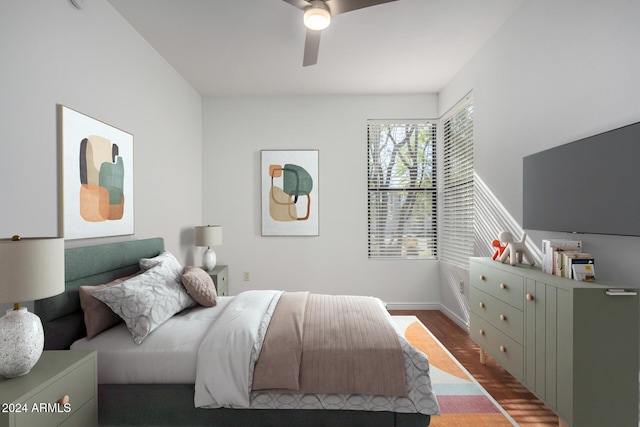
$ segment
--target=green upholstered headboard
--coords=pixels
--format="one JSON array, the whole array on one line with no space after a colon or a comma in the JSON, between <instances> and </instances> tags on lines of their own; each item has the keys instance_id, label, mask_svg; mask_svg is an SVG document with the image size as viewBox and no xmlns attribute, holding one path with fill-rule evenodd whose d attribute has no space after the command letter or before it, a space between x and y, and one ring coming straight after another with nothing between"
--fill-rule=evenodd
<instances>
[{"instance_id":1,"label":"green upholstered headboard","mask_svg":"<svg viewBox=\"0 0 640 427\"><path fill-rule=\"evenodd\" d=\"M139 270L139 259L153 257L161 253L164 249L164 242L162 238L151 238L83 247L65 249L65 292L59 295L34 302L34 311L42 319L45 336L45 350L66 349L76 340L85 336L84 316L80 306L78 288L83 285L97 285L109 282L117 278L133 274Z\"/></svg>"}]
</instances>

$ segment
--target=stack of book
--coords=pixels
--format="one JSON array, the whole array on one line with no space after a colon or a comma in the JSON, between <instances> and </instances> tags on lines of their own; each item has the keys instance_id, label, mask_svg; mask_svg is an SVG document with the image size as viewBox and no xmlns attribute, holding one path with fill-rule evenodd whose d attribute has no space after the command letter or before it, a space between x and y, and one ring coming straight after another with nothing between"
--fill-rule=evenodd
<instances>
[{"instance_id":1,"label":"stack of book","mask_svg":"<svg viewBox=\"0 0 640 427\"><path fill-rule=\"evenodd\" d=\"M578 280L595 280L595 261L592 255L589 253L582 252L582 241L557 239L553 240L543 240L542 249L542 268L544 272L562 277L571 278Z\"/></svg>"}]
</instances>

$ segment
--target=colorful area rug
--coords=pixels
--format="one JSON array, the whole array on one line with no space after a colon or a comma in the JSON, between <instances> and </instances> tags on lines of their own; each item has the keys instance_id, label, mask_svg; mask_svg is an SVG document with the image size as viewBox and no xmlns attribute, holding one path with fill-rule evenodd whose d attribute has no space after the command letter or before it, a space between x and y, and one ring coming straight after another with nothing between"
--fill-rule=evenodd
<instances>
[{"instance_id":1,"label":"colorful area rug","mask_svg":"<svg viewBox=\"0 0 640 427\"><path fill-rule=\"evenodd\" d=\"M441 415L432 417L430 426L463 427L489 427L518 426L515 422L506 412L415 316L392 316L394 320L405 332L405 336L409 342L428 356L430 364L430 372L433 386L441 411Z\"/></svg>"}]
</instances>

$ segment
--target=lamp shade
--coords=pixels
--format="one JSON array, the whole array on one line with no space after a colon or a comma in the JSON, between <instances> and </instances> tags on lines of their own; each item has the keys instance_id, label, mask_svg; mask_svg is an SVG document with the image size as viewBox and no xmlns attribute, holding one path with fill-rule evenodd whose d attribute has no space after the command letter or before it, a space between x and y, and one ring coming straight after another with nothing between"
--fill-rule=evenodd
<instances>
[{"instance_id":1,"label":"lamp shade","mask_svg":"<svg viewBox=\"0 0 640 427\"><path fill-rule=\"evenodd\" d=\"M0 239L0 303L17 303L50 297L64 292L65 284L64 238L17 238L13 239Z\"/></svg>"},{"instance_id":2,"label":"lamp shade","mask_svg":"<svg viewBox=\"0 0 640 427\"><path fill-rule=\"evenodd\" d=\"M209 225L205 226L195 226L195 246L204 246L209 247L223 244L222 243L222 226L216 225Z\"/></svg>"}]
</instances>

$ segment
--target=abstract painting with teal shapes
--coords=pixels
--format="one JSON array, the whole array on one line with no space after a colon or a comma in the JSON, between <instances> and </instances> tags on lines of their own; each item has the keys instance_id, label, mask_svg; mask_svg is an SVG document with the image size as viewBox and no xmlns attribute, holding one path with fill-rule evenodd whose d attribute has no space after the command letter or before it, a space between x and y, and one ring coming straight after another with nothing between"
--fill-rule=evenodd
<instances>
[{"instance_id":1,"label":"abstract painting with teal shapes","mask_svg":"<svg viewBox=\"0 0 640 427\"><path fill-rule=\"evenodd\" d=\"M317 150L290 151L275 151L263 150L262 155L263 185L263 235L317 235L317 209L318 205L317 194L317 173L318 169L317 156Z\"/></svg>"},{"instance_id":2,"label":"abstract painting with teal shapes","mask_svg":"<svg viewBox=\"0 0 640 427\"><path fill-rule=\"evenodd\" d=\"M79 190L80 204L80 214L85 221L96 222L111 220L121 220L124 213L124 165L122 157L118 155L120 150L117 144L113 144L108 139L95 135L91 135L82 140L80 145L79 168L81 186Z\"/></svg>"},{"instance_id":3,"label":"abstract painting with teal shapes","mask_svg":"<svg viewBox=\"0 0 640 427\"><path fill-rule=\"evenodd\" d=\"M313 188L313 180L308 172L303 168L297 165L291 164L285 164L284 166L278 165L270 165L269 168L271 178L270 201L270 214L273 219L277 221L292 221L309 220L311 201L310 195ZM303 212L298 212L298 203L300 196L306 197L306 210ZM277 178L282 178L281 182L282 188L277 186Z\"/></svg>"},{"instance_id":4,"label":"abstract painting with teal shapes","mask_svg":"<svg viewBox=\"0 0 640 427\"><path fill-rule=\"evenodd\" d=\"M59 114L61 125L61 144L62 166L61 181L63 202L62 213L62 233L66 239L89 238L133 234L134 230L133 189L133 136L130 134L64 106L59 105Z\"/></svg>"}]
</instances>

